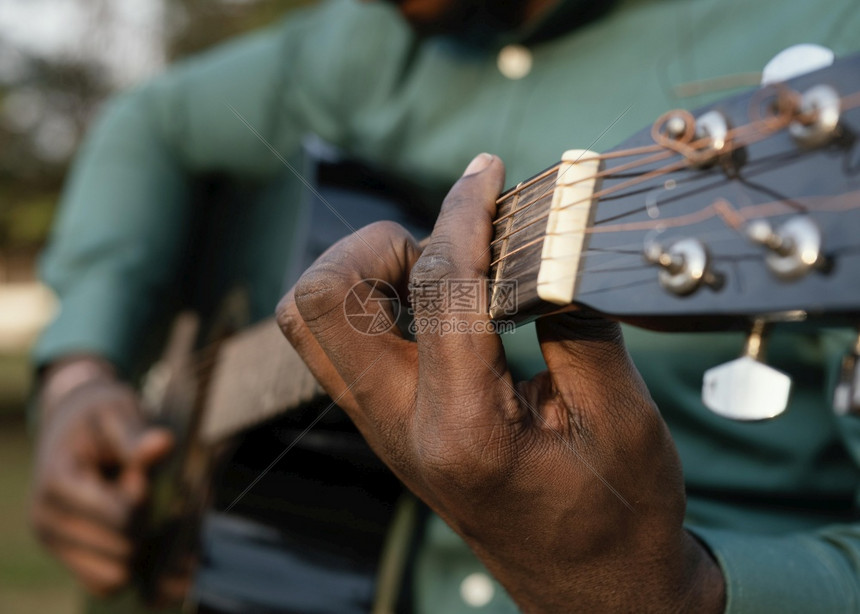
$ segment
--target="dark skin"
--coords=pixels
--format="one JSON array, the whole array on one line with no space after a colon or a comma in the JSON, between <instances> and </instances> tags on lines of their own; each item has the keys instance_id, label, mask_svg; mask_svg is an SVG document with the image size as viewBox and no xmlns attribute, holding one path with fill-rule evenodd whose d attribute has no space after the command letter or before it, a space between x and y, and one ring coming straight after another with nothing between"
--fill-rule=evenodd
<instances>
[{"instance_id":1,"label":"dark skin","mask_svg":"<svg viewBox=\"0 0 860 614\"><path fill-rule=\"evenodd\" d=\"M101 596L113 594L127 587L132 579L132 562L137 544L134 520L148 502L151 469L169 454L173 444L169 432L146 425L136 393L125 384L112 367L99 356L68 356L47 368L41 387L41 422L30 512L31 523L43 543L79 580L90 593ZM401 13L418 31L437 32L455 29L458 16L468 13L476 15L480 12L512 26L536 17L559 0L522 0L500 3L484 0L396 0ZM164 601L174 601L182 597L188 586L187 575L180 574L165 581L161 593ZM76 381L72 390L67 386L70 373Z\"/></svg>"},{"instance_id":2,"label":"dark skin","mask_svg":"<svg viewBox=\"0 0 860 614\"><path fill-rule=\"evenodd\" d=\"M466 261L442 249L448 240L462 241L447 223L439 228L423 258L413 240L387 225L362 231L386 261L355 260L361 270L346 268L338 260L357 248L355 241L340 244L304 277L296 301L285 301L279 313L285 330L331 393L339 395L356 376L355 368L378 350L394 350L384 371L374 368L340 400L376 450L392 469L464 537L527 611L561 612L575 603L581 610L629 609L632 602L658 610L719 611L723 599L722 577L705 550L680 527L684 508L681 472L670 438L625 353L617 328L607 322L566 318L546 320L539 327L550 373L513 387L497 337L490 336L420 339L417 345L388 336L371 342L364 336L353 354L337 340L343 328L324 313L332 296L313 292L315 286L326 287L329 272L341 286L358 274L403 282L410 273L436 276L439 262L462 267ZM96 356L70 356L48 367L41 388L41 419L30 518L43 543L94 595L110 595L129 585L136 545L134 521L148 501L151 469L168 455L173 444L169 433L146 424L137 395L123 382L111 365ZM463 10L496 10L498 20L513 26L539 16L558 0L524 0L506 4L483 0L397 0L401 12L420 31L445 31ZM500 164L480 175L483 193L464 196L462 184L452 194L454 199L481 200L485 219L488 194L501 188ZM186 574L167 579L160 592L164 601L179 600L188 587ZM634 507L632 511L572 453L575 449ZM503 377L475 368L475 352Z\"/></svg>"},{"instance_id":3,"label":"dark skin","mask_svg":"<svg viewBox=\"0 0 860 614\"><path fill-rule=\"evenodd\" d=\"M107 596L125 587L131 580L131 567L135 549L135 520L148 500L151 468L169 454L173 444L172 436L163 429L148 427L142 415L137 394L118 378L115 371L109 364L91 356L76 356L48 368L41 392L40 432L38 442L30 517L37 535L49 550L66 565L89 592L98 596ZM162 586L162 595L167 600L179 599L187 588L187 578L173 577Z\"/></svg>"},{"instance_id":4,"label":"dark skin","mask_svg":"<svg viewBox=\"0 0 860 614\"><path fill-rule=\"evenodd\" d=\"M722 612L725 599L723 577L708 551L683 528L685 497L681 465L667 429L626 351L617 323L576 313L540 319L537 334L549 370L529 381L515 383L507 367L500 338L494 333L447 334L420 331L415 342L404 339L396 329L379 336L366 336L351 327L341 306L348 290L363 279L381 279L398 288L445 279L482 279L487 273L496 197L504 184L502 161L486 154L476 159L446 199L432 235L424 248L395 223L377 223L336 244L309 269L278 307L280 326L332 397L347 411L375 451L413 492L423 499L465 540L526 612L555 613L573 611ZM452 313L445 316L479 331L487 315ZM426 314L420 302L414 306L417 319Z\"/></svg>"},{"instance_id":5,"label":"dark skin","mask_svg":"<svg viewBox=\"0 0 860 614\"><path fill-rule=\"evenodd\" d=\"M435 33L456 31L463 28L470 20L490 20L504 28L512 28L537 18L548 9L557 4L559 0L522 0L510 2L500 2L496 0L387 0L397 6L404 18L419 32Z\"/></svg>"}]
</instances>

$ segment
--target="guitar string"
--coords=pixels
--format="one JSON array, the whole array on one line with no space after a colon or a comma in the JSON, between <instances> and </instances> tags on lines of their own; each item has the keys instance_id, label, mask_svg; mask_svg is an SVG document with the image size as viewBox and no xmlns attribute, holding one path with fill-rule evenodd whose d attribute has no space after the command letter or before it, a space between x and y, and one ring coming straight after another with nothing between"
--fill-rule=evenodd
<instances>
[{"instance_id":1,"label":"guitar string","mask_svg":"<svg viewBox=\"0 0 860 614\"><path fill-rule=\"evenodd\" d=\"M652 162L656 162L671 156L671 152L662 151L656 155L641 161L636 161L611 169L611 171L601 171L592 175L564 185L571 185L603 177L612 171L621 172L639 167ZM555 188L558 182L558 177L537 196L509 212L496 218L492 224L498 224L519 213L524 210L528 209L538 202ZM498 205L511 195L518 195L523 190L518 191L502 197L496 201ZM576 160L575 164L603 159L591 157L592 158L580 159ZM556 171L567 161L561 161L551 168ZM540 175L541 179L546 179L549 175L546 171ZM573 164L564 171L566 172L575 165ZM617 157L627 157L628 153L627 155ZM652 147L660 147L656 145Z\"/></svg>"},{"instance_id":2,"label":"guitar string","mask_svg":"<svg viewBox=\"0 0 860 614\"><path fill-rule=\"evenodd\" d=\"M581 199L558 208L554 211L559 211L630 188L665 174L686 168L690 165L690 159L685 155L681 160L657 169L648 172L617 185L593 193ZM651 163L653 159L647 159L638 163L630 163L585 177L564 186L568 186L602 177L612 177L614 171L618 168L626 172L632 168ZM751 138L740 143L736 140L741 129L748 128L750 124L735 130L734 134L730 131L726 138L727 143L725 151L721 151L719 155L730 155L738 146L746 146L756 141ZM527 223L493 240L491 246L496 244L549 217L549 211L532 219ZM518 211L532 207L543 198L542 194L541 198L535 199L520 207ZM759 131L760 138L766 138L776 133L775 129L773 132ZM665 159L678 152L666 151L658 159ZM513 212L499 218L501 219L510 216ZM593 160L598 158L589 158L585 161Z\"/></svg>"},{"instance_id":3,"label":"guitar string","mask_svg":"<svg viewBox=\"0 0 860 614\"><path fill-rule=\"evenodd\" d=\"M674 141L662 134L658 128L671 117L680 116L684 119L688 134L696 121L688 111L675 110L666 113L652 125L652 138L662 141L645 147L649 150L666 147L670 149L645 160L631 162L584 177L565 185L571 185L604 177L612 177L614 173L628 170L670 157L675 153L680 153L683 158L676 163L654 170L615 186L594 193L580 200L569 203L556 210L563 210L634 186L666 173L683 168L704 158L708 153L696 150L697 145L710 140L706 137L693 142ZM784 105L779 114L758 119L727 132L725 147L719 152L720 156L729 155L739 147L744 147L774 135L800 116L795 111L797 103L792 106ZM544 193L510 212L496 219L494 223L502 221L537 204L556 186L552 184ZM549 217L549 211L523 225L493 240L492 246ZM842 110L849 110L860 105L860 92L840 98ZM631 155L625 150L618 151L587 158L578 162L606 159L610 155L614 157L625 157ZM513 194L518 194L521 190L517 189L505 194L497 202L497 206ZM775 88L778 94L795 97L796 93ZM761 90L756 94L760 97L772 92L767 90ZM544 171L539 177L546 178L548 171ZM751 106L751 113L757 106ZM561 167L562 161L554 167ZM682 138L688 137L687 132Z\"/></svg>"},{"instance_id":4,"label":"guitar string","mask_svg":"<svg viewBox=\"0 0 860 614\"><path fill-rule=\"evenodd\" d=\"M632 265L624 267L609 268L621 262L628 262L629 258L618 257L610 260L592 268L585 268L574 274L563 275L546 283L555 283L572 279L576 282L586 275L605 274L611 275L626 271L632 272L640 271L644 274L649 272L649 277L593 290L577 291L578 298L588 295L630 287L654 283L655 267L644 262L638 266ZM719 242L730 240L730 235L723 229L699 235L700 239L707 240L711 246ZM621 248L630 245L635 246L639 243L629 243L615 246L619 249L610 249L600 250L601 253L634 255L641 254L641 250L626 250ZM756 259L762 256L758 251L738 255L737 258L750 259ZM830 208L834 212L856 208L860 208L860 204L853 205ZM715 255L713 261L717 262L735 258L726 255ZM848 246L833 251L832 253L842 252L848 250ZM856 251L860 251L860 246L853 246ZM588 250L593 252L599 250Z\"/></svg>"},{"instance_id":5,"label":"guitar string","mask_svg":"<svg viewBox=\"0 0 860 614\"><path fill-rule=\"evenodd\" d=\"M860 190L831 197L820 197L823 204L812 209L817 212L837 213L860 208ZM784 203L778 201L748 206L740 209L733 209L733 214L744 220L766 218L786 213ZM621 225L605 232L620 232L653 229L657 227L659 220ZM718 203L727 201L718 201L702 209L710 214L701 216L696 222L718 215L726 220ZM712 232L699 237L704 238L718 236L726 236L728 241L727 231L741 232L737 225L727 221L727 228ZM689 225L687 220L679 219L690 215L667 219L675 222L665 227L679 227ZM577 273L573 279L577 280L584 275L603 272L592 269L583 269ZM564 275L545 283L554 283L569 279L573 275ZM643 268L653 269L652 265L643 262ZM602 263L601 267L606 267L608 263ZM593 232L604 232L600 229ZM653 224L647 227L643 224ZM622 247L631 244L622 244ZM583 253L589 253L589 249Z\"/></svg>"},{"instance_id":6,"label":"guitar string","mask_svg":"<svg viewBox=\"0 0 860 614\"><path fill-rule=\"evenodd\" d=\"M709 182L702 182L700 177L690 176L674 180L674 185L670 188L683 187L689 183L694 184L685 191L679 190L662 202L645 202L643 206L612 215L597 221L594 225L602 225L640 213L647 211L652 207L658 211L662 206L669 206L680 199L687 199L692 198L701 193L721 187L725 183L726 175L722 173ZM787 165L797 161L805 155L805 151L797 149L791 151L774 154L751 161L744 165L744 175L732 177L745 185L747 181L759 175ZM652 191L669 191L665 186L652 186L639 191L617 196L616 198L624 198ZM775 200L786 200L783 195L767 194ZM803 210L803 206L798 203L793 203L799 210Z\"/></svg>"},{"instance_id":7,"label":"guitar string","mask_svg":"<svg viewBox=\"0 0 860 614\"><path fill-rule=\"evenodd\" d=\"M584 229L581 234L638 231L659 228L682 227L705 220L720 214L718 205L714 203L694 213L676 217ZM813 211L834 213L860 208L860 190L832 197L816 198L824 203L820 206L811 207ZM206 345L195 353L196 360L191 368L192 375L199 376L217 364L222 344L217 341ZM779 201L742 207L733 211L742 219L774 217L785 213L785 204ZM601 263L602 270L595 268L586 268L579 271L573 276L576 280L587 274L604 273L617 273L618 269L607 268L622 259L614 259L608 262ZM728 224L728 228L710 233L706 236L726 235L727 230L738 230L737 224ZM639 243L625 243L614 247L620 253L620 248L633 247ZM568 279L573 275L565 275L546 283L552 283ZM588 249L583 253L593 253L599 251L603 253L612 253L607 250ZM642 271L654 269L644 262L641 266ZM601 290L611 290L615 286Z\"/></svg>"},{"instance_id":8,"label":"guitar string","mask_svg":"<svg viewBox=\"0 0 860 614\"><path fill-rule=\"evenodd\" d=\"M677 147L679 143L666 140L648 145L609 152L578 160L582 162L655 154L643 160L633 161L578 179L569 185L605 177L612 177L678 154ZM764 138L770 137L796 118L796 114L782 114L759 119L740 127L729 130L726 136L726 151L721 151L721 155L731 154L735 148L747 146ZM690 156L695 157L695 145L708 141L708 137L681 144L683 160L653 170L559 208L561 210L641 184L649 180L685 167L689 164ZM647 222L593 227L582 230L583 234L603 232L619 232L666 227L666 222L672 218ZM195 353L193 372L197 375L212 367L217 361L220 346L218 342L205 345ZM565 161L557 163L500 196L496 202L500 205L556 172ZM673 110L664 114L652 126L652 136L660 136L657 130L669 117L680 116L684 118L689 133L695 123L693 116L685 110ZM543 194L493 221L496 224L534 206L556 186L554 182ZM549 217L548 212L531 220L526 224L491 241L490 247ZM521 245L492 262L490 266L496 265L510 257L538 243L552 233L546 233L541 237ZM860 91L840 98L841 110L846 111L860 106ZM713 216L707 212L713 208L713 203L698 212L702 220ZM685 225L694 222L677 222L670 226ZM747 140L739 141L748 132L752 133ZM688 214L687 218L692 219L695 214ZM757 94L769 93L764 89ZM575 233L562 233L568 236ZM775 212L767 216L780 214Z\"/></svg>"},{"instance_id":9,"label":"guitar string","mask_svg":"<svg viewBox=\"0 0 860 614\"><path fill-rule=\"evenodd\" d=\"M535 218L500 237L494 239L493 245L500 243L501 241L521 232L526 229L533 226L541 221L548 219L550 213L548 212L535 217ZM542 236L516 247L493 261L491 265L497 264L511 256L541 241L543 237L551 235L553 233L544 233ZM653 172L643 175L645 181L673 171L666 169L659 169ZM605 190L585 199L559 208L556 210L563 210L570 206L605 195L610 191ZM635 181L633 182L626 182L622 185L617 186L611 192L615 192L623 188L633 187L642 181ZM596 229L602 223L596 222L593 228L587 230L587 232L603 232ZM614 231L617 227L607 225L605 232ZM794 204L795 209L799 208L796 201L791 200L788 205ZM574 231L560 234L578 234L575 230Z\"/></svg>"},{"instance_id":10,"label":"guitar string","mask_svg":"<svg viewBox=\"0 0 860 614\"><path fill-rule=\"evenodd\" d=\"M640 259L639 264L620 267L615 266L620 263L627 264L630 260L630 256L641 256L642 252L641 248L630 250L622 248L641 245L638 241L624 244L617 245L615 250L606 250L601 253L618 256L591 267L585 267L576 273L565 275L555 279L551 283L572 279L578 281L580 277L591 274L614 273L626 270L637 270L648 271L653 274L655 270L654 266ZM712 246L732 239L732 235L726 232L725 228L697 235L698 238ZM742 254L743 257L758 257L761 253L752 251L748 254ZM726 259L726 255L713 255L714 262Z\"/></svg>"},{"instance_id":11,"label":"guitar string","mask_svg":"<svg viewBox=\"0 0 860 614\"><path fill-rule=\"evenodd\" d=\"M558 208L553 211L561 211L573 206L598 199L603 197L640 184L665 174L686 168L688 162L684 161L679 161L671 165L645 173L639 177L625 181L618 185L595 192L588 196L567 205ZM503 241L544 220L548 219L550 211L534 217L524 224L521 225L501 236L497 237L491 241L491 247ZM531 206L536 205L535 201ZM555 185L551 186L554 190Z\"/></svg>"},{"instance_id":12,"label":"guitar string","mask_svg":"<svg viewBox=\"0 0 860 614\"><path fill-rule=\"evenodd\" d=\"M505 200L517 195L541 180L551 175L556 172L563 162L561 161L554 164L540 173L518 184L514 187L500 195L496 202L500 205ZM662 146L655 144L643 146L599 154L602 159L611 159L656 152L662 150ZM494 223L502 220L496 219Z\"/></svg>"},{"instance_id":13,"label":"guitar string","mask_svg":"<svg viewBox=\"0 0 860 614\"><path fill-rule=\"evenodd\" d=\"M640 161L638 165L670 157L673 150L681 153L680 147L685 147L684 151L688 156L695 154L696 147L708 141L709 137L703 137L696 141L692 141L694 134L695 119L687 110L672 110L662 115L652 126L651 134L656 143L648 145L609 152L583 159L578 157L576 163L595 160L603 160L658 152L654 159ZM555 170L567 161L560 161L542 173L500 196L497 200L497 205L551 174ZM675 140L663 136L659 128L672 117L682 117L686 131ZM594 175L583 178L568 185L590 180L606 175L610 171L602 171ZM774 131L782 128L785 120L791 120L795 116L786 113L779 125L775 126ZM638 163L634 162L610 170L617 172L627 166L636 167ZM493 221L499 222L504 220L507 216L517 213L519 209ZM530 201L520 209L525 209L534 201ZM765 122L772 121L772 117L764 118ZM735 130L740 130L746 128L748 124ZM729 139L732 134L731 130L726 138ZM687 140L687 144L677 142ZM542 193L535 201L541 199Z\"/></svg>"},{"instance_id":14,"label":"guitar string","mask_svg":"<svg viewBox=\"0 0 860 614\"><path fill-rule=\"evenodd\" d=\"M781 200L757 205L752 205L737 209L725 200L720 199L694 212L674 217L619 224L597 224L581 230L558 233L547 232L538 237L519 246L489 263L491 267L541 242L548 236L572 236L592 234L652 230L660 228L671 228L690 225L701 222L719 214L728 225L738 231L743 222L756 217L772 217L786 213L782 208L790 206ZM841 198L846 195L826 197L828 201ZM825 211L829 209L820 207L812 210ZM841 206L838 210L846 208Z\"/></svg>"}]
</instances>

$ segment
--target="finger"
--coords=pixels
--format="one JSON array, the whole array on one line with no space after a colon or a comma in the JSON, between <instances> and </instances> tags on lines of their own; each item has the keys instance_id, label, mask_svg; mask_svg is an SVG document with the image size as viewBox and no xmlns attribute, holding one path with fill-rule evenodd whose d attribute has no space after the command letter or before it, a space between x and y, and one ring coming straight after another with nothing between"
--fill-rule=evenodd
<instances>
[{"instance_id":1,"label":"finger","mask_svg":"<svg viewBox=\"0 0 860 614\"><path fill-rule=\"evenodd\" d=\"M52 549L71 547L89 552L124 564L128 562L133 552L132 542L126 535L94 522L48 506L41 506L34 513L33 521L37 534L44 543Z\"/></svg>"},{"instance_id":2,"label":"finger","mask_svg":"<svg viewBox=\"0 0 860 614\"><path fill-rule=\"evenodd\" d=\"M276 309L277 320L280 328L283 333L313 374L316 379L331 398L336 399L339 406L352 412L358 411L356 402L346 383L315 338L299 313L295 301L295 290L293 287L279 303Z\"/></svg>"},{"instance_id":3,"label":"finger","mask_svg":"<svg viewBox=\"0 0 860 614\"><path fill-rule=\"evenodd\" d=\"M504 399L510 399L513 392L499 336L492 332L485 297L486 273L489 267L490 253L487 247L491 242L496 211L496 200L504 182L504 166L499 158L483 153L472 161L464 175L451 190L446 198L427 246L412 270L410 281L417 333L420 381L431 389L435 399L464 399L467 392L496 390ZM434 403L435 407L456 407L457 403ZM494 401L490 399L481 399L490 402L481 404L488 407ZM475 415L482 422L488 416ZM500 376L506 382L499 388Z\"/></svg>"},{"instance_id":4,"label":"finger","mask_svg":"<svg viewBox=\"0 0 860 614\"><path fill-rule=\"evenodd\" d=\"M71 547L61 547L55 551L58 558L64 563L91 594L101 597L108 596L115 593L127 585L130 580L130 569L128 565L122 564L89 551Z\"/></svg>"},{"instance_id":5,"label":"finger","mask_svg":"<svg viewBox=\"0 0 860 614\"><path fill-rule=\"evenodd\" d=\"M160 427L148 427L139 437L135 444L130 457L130 463L146 468L149 468L165 459L173 449L175 442L174 436L168 429Z\"/></svg>"},{"instance_id":6,"label":"finger","mask_svg":"<svg viewBox=\"0 0 860 614\"><path fill-rule=\"evenodd\" d=\"M620 326L616 323L595 315L579 312L570 312L537 320L537 330L542 352L552 379L553 390L563 401L562 407L575 408L579 413L592 414L598 419L608 419L618 411L628 411L630 399L649 398L647 391L625 348ZM548 413L544 418L551 420L560 418Z\"/></svg>"},{"instance_id":7,"label":"finger","mask_svg":"<svg viewBox=\"0 0 860 614\"><path fill-rule=\"evenodd\" d=\"M371 423L390 425L412 397L416 384L414 344L402 338L393 321L394 311L399 308L398 295L403 293L410 268L420 254L412 236L397 224L382 222L364 228L334 245L301 277L294 290L295 307L303 322L345 384L345 388L336 390L335 400L346 391L353 395L363 410L352 416L360 428ZM280 316L289 338L297 338L296 346L304 352L314 345L301 339L303 329L291 324L290 311L286 309Z\"/></svg>"},{"instance_id":8,"label":"finger","mask_svg":"<svg viewBox=\"0 0 860 614\"><path fill-rule=\"evenodd\" d=\"M56 473L46 485L44 499L46 505L54 506L59 510L78 516L119 531L124 531L129 525L133 508L116 484L102 479L96 474L85 471L65 471Z\"/></svg>"},{"instance_id":9,"label":"finger","mask_svg":"<svg viewBox=\"0 0 860 614\"><path fill-rule=\"evenodd\" d=\"M149 428L140 435L124 467L122 467L117 481L117 485L129 503L136 508L142 506L148 498L152 469L155 464L167 457L174 445L174 438L168 430L163 428Z\"/></svg>"},{"instance_id":10,"label":"finger","mask_svg":"<svg viewBox=\"0 0 860 614\"><path fill-rule=\"evenodd\" d=\"M104 406L102 410L93 414L93 425L103 456L122 465L127 465L131 461L140 439L146 428L135 399L130 393L128 397L116 395L108 399L101 400Z\"/></svg>"}]
</instances>

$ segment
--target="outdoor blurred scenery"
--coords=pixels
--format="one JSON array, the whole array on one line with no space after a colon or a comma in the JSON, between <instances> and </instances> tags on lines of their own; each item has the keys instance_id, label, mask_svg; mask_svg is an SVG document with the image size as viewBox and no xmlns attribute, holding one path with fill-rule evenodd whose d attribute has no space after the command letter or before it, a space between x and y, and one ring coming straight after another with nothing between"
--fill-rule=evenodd
<instances>
[{"instance_id":1,"label":"outdoor blurred scenery","mask_svg":"<svg viewBox=\"0 0 860 614\"><path fill-rule=\"evenodd\" d=\"M29 532L26 513L32 446L26 414L31 379L27 350L56 307L50 293L37 282L36 268L38 255L46 239L64 177L74 153L101 103L113 93L129 87L162 69L168 62L277 19L291 8L314 0L0 0L0 613L9 614L37 612L60 614L80 611L81 598L68 574L43 552Z\"/></svg>"}]
</instances>

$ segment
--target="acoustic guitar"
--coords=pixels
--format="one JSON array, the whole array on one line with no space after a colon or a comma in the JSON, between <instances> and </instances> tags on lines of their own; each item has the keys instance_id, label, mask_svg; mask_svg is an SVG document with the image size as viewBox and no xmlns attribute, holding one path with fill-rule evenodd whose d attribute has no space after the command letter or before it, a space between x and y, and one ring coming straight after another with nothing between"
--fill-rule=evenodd
<instances>
[{"instance_id":1,"label":"acoustic guitar","mask_svg":"<svg viewBox=\"0 0 860 614\"><path fill-rule=\"evenodd\" d=\"M729 373L717 373L705 387L705 402L727 416L756 419L767 416L734 415L738 397L719 389L734 386L761 357L761 343L768 325L774 322L806 322L816 326L855 325L860 321L860 176L860 56L853 56L793 80L743 93L695 112L669 111L635 136L603 154L582 150L566 151L560 162L500 195L487 284L491 318L521 323L552 312L584 308L638 326L669 331L753 329L742 364ZM172 556L194 546L196 526L208 499L211 467L220 447L234 435L322 396L322 390L272 320L264 321L213 346L204 357L213 367L201 372L186 355L194 337L192 322L182 320L149 397L155 419L172 425L182 443L159 483L141 565L146 593L158 571L169 567ZM840 411L860 411L857 350L846 359L843 381L834 398Z\"/></svg>"}]
</instances>

